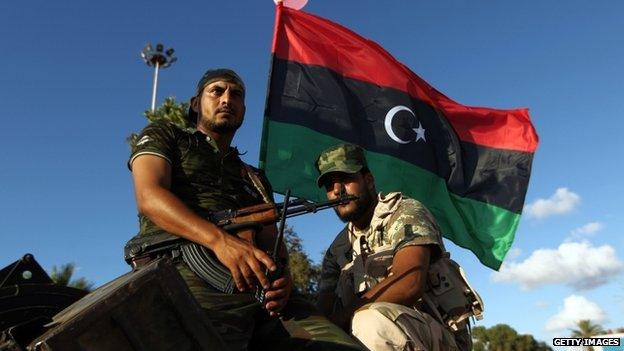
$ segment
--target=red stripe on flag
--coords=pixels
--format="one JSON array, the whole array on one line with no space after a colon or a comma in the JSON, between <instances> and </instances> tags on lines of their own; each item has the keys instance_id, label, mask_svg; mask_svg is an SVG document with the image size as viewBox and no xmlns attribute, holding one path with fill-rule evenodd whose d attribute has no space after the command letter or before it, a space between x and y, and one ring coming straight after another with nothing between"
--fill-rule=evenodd
<instances>
[{"instance_id":1,"label":"red stripe on flag","mask_svg":"<svg viewBox=\"0 0 624 351\"><path fill-rule=\"evenodd\" d=\"M340 25L319 17L277 5L277 11L272 52L279 58L300 63L326 67L346 77L403 91L414 97L422 100L441 110L452 125L461 140L489 147L528 152L534 152L538 143L538 137L530 119L527 109L504 110L461 105L442 94L407 68L376 43L366 39Z\"/></svg>"}]
</instances>

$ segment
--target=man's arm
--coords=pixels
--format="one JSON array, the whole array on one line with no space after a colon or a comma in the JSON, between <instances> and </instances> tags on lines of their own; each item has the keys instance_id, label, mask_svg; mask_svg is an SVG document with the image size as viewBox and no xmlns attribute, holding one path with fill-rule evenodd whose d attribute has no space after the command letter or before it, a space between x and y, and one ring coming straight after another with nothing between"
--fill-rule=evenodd
<instances>
[{"instance_id":1,"label":"man's arm","mask_svg":"<svg viewBox=\"0 0 624 351\"><path fill-rule=\"evenodd\" d=\"M335 250L340 251L340 248L344 249L346 245L350 248L345 229L339 233L334 241L326 251L324 255L321 267L321 273L319 285L319 294L316 306L325 316L329 316L333 314L336 300L336 289L341 272L341 268L336 259Z\"/></svg>"},{"instance_id":2,"label":"man's arm","mask_svg":"<svg viewBox=\"0 0 624 351\"><path fill-rule=\"evenodd\" d=\"M376 302L388 302L405 305L409 306L415 304L422 295L424 291L431 253L431 248L427 245L412 245L401 248L394 256L391 272L387 278L368 291L351 306L345 306L344 310L337 314L330 317L335 323L342 327L347 327L354 313L361 307L366 304Z\"/></svg>"},{"instance_id":3,"label":"man's arm","mask_svg":"<svg viewBox=\"0 0 624 351\"><path fill-rule=\"evenodd\" d=\"M365 293L362 297L363 303L362 304L374 302L388 302L406 305L414 305L423 294L429 265L431 247L424 245L412 245L400 249L394 256L390 275L384 280Z\"/></svg>"},{"instance_id":4,"label":"man's arm","mask_svg":"<svg viewBox=\"0 0 624 351\"><path fill-rule=\"evenodd\" d=\"M166 231L194 242L211 249L217 257L230 271L237 287L242 291L255 285L256 278L265 289L269 288L270 284L260 263L272 270L276 269L275 264L267 254L256 248L250 243L227 233L209 221L197 215L169 190L171 186L171 168L169 162L161 157L144 153L132 161L132 170L138 211L151 219L155 224Z\"/></svg>"}]
</instances>

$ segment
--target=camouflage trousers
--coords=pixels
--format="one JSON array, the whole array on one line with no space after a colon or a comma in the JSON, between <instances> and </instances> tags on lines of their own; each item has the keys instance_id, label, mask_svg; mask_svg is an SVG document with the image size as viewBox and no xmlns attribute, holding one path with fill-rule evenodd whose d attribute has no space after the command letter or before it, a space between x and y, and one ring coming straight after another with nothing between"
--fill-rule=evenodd
<instances>
[{"instance_id":1,"label":"camouflage trousers","mask_svg":"<svg viewBox=\"0 0 624 351\"><path fill-rule=\"evenodd\" d=\"M192 294L206 312L207 316L229 350L276 350L319 351L332 350L343 351L365 350L357 342L341 329L322 316L314 307L301 296L293 295L282 312L282 318L271 318L256 300L249 293L227 294L221 292L212 287L190 270L186 264L178 263L176 267L187 284Z\"/></svg>"},{"instance_id":2,"label":"camouflage trousers","mask_svg":"<svg viewBox=\"0 0 624 351\"><path fill-rule=\"evenodd\" d=\"M355 313L352 320L352 334L369 349L376 351L396 350L405 351L459 351L453 333L428 314L406 306L384 302L379 302L366 305Z\"/></svg>"}]
</instances>

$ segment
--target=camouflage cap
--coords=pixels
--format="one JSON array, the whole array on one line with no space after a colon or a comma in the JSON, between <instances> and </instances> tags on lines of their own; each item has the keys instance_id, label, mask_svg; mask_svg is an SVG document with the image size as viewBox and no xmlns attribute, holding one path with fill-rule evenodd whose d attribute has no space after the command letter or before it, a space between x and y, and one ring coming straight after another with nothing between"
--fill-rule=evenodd
<instances>
[{"instance_id":1,"label":"camouflage cap","mask_svg":"<svg viewBox=\"0 0 624 351\"><path fill-rule=\"evenodd\" d=\"M332 172L340 172L353 174L358 172L367 166L367 162L362 148L356 145L350 144L338 144L340 145L333 146L321 152L316 162L316 166L320 176L317 179L317 185L321 188L323 177Z\"/></svg>"},{"instance_id":2,"label":"camouflage cap","mask_svg":"<svg viewBox=\"0 0 624 351\"><path fill-rule=\"evenodd\" d=\"M245 91L245 86L242 80L238 74L234 71L230 69L222 68L215 69L210 69L206 71L197 84L195 96L199 95L201 93L205 86L216 81L221 80L236 83L243 89L243 94ZM198 117L197 113L189 105L187 120L191 125L195 125Z\"/></svg>"}]
</instances>

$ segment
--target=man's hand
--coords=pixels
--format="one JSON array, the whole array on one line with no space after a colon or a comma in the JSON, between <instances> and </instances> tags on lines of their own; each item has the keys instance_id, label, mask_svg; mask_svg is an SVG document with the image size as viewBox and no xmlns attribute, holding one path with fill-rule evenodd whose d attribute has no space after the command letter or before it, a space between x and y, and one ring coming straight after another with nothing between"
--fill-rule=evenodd
<instances>
[{"instance_id":1,"label":"man's hand","mask_svg":"<svg viewBox=\"0 0 624 351\"><path fill-rule=\"evenodd\" d=\"M265 267L274 272L277 268L272 259L263 251L253 246L253 244L234 235L231 235L220 229L220 233L219 237L210 248L215 254L221 263L229 269L236 285L240 291L245 291L256 286L258 281L265 290L271 287L270 282L265 274Z\"/></svg>"},{"instance_id":2,"label":"man's hand","mask_svg":"<svg viewBox=\"0 0 624 351\"><path fill-rule=\"evenodd\" d=\"M285 306L292 290L292 279L288 271L284 276L276 280L272 283L270 288L266 292L265 296L266 300L265 309L269 312L270 316L275 316L279 315L279 311L281 311Z\"/></svg>"}]
</instances>

